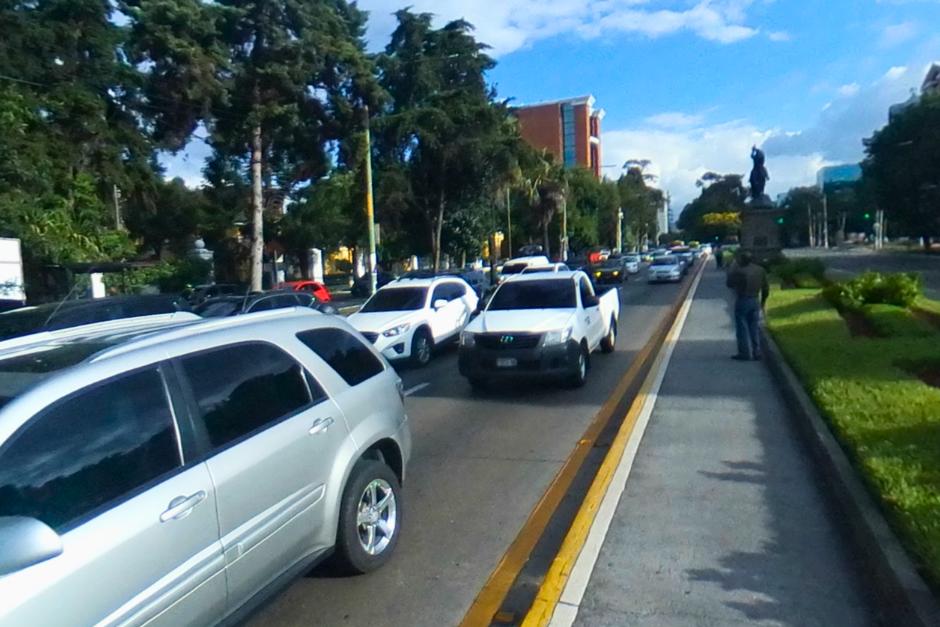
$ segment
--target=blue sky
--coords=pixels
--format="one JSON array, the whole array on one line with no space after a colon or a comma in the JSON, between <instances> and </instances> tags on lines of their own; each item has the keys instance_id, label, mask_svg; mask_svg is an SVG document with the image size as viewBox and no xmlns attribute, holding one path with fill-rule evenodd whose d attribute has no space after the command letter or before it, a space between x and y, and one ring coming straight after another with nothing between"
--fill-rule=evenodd
<instances>
[{"instance_id":1,"label":"blue sky","mask_svg":"<svg viewBox=\"0 0 940 627\"><path fill-rule=\"evenodd\" d=\"M371 48L381 49L394 25L391 13L404 6L436 14L439 23L462 17L476 25L478 39L490 44L499 66L490 74L502 97L525 103L591 93L608 113L603 125L604 164L618 165L629 158L648 158L679 208L696 194L695 179L707 170L745 173L751 143L765 146L771 178L767 191L774 195L796 184L811 184L820 166L862 158L861 139L886 122L887 106L907 98L911 88L918 87L930 62L940 60L940 0L500 0L495 3L485 0L360 0L359 6L372 12L369 35ZM170 174L183 174L188 181L197 182L202 149L170 160ZM605 170L615 177L617 167Z\"/></svg>"}]
</instances>

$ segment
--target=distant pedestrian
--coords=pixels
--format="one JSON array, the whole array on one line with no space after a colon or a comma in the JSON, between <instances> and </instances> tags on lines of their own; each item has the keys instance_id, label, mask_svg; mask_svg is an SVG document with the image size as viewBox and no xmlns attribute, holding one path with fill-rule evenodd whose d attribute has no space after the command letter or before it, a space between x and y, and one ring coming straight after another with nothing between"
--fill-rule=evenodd
<instances>
[{"instance_id":1,"label":"distant pedestrian","mask_svg":"<svg viewBox=\"0 0 940 627\"><path fill-rule=\"evenodd\" d=\"M729 269L726 283L735 293L736 297L734 310L735 326L737 338L738 353L732 358L738 360L761 360L760 325L761 313L769 296L769 285L766 271L760 265L754 264L750 252L742 251L738 254L736 264Z\"/></svg>"},{"instance_id":2,"label":"distant pedestrian","mask_svg":"<svg viewBox=\"0 0 940 627\"><path fill-rule=\"evenodd\" d=\"M716 262L717 269L721 269L723 260L722 257L722 251L720 245L716 245L714 251Z\"/></svg>"}]
</instances>

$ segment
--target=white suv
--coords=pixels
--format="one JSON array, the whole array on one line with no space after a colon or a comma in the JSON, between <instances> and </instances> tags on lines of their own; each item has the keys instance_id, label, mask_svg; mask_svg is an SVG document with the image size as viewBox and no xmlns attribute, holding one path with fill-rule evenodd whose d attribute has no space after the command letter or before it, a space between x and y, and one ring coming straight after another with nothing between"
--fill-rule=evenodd
<instances>
[{"instance_id":1,"label":"white suv","mask_svg":"<svg viewBox=\"0 0 940 627\"><path fill-rule=\"evenodd\" d=\"M359 311L348 318L348 322L363 334L388 360L410 360L415 366L424 366L430 361L434 347L449 340L456 340L480 302L473 288L460 278L443 276L430 278L400 279L381 288L363 306Z\"/></svg>"},{"instance_id":2,"label":"white suv","mask_svg":"<svg viewBox=\"0 0 940 627\"><path fill-rule=\"evenodd\" d=\"M299 309L286 309L173 326L120 327L46 334L41 342L0 353L0 605L1 625L209 625L238 618L283 581L333 552L337 564L349 572L366 572L381 566L395 549L402 526L401 484L411 448L399 377L342 319Z\"/></svg>"}]
</instances>

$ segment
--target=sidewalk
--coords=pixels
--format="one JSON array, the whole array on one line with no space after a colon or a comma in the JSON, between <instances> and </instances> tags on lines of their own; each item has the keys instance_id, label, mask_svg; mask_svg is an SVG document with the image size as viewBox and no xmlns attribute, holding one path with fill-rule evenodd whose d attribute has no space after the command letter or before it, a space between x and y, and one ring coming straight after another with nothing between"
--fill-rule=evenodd
<instances>
[{"instance_id":1,"label":"sidewalk","mask_svg":"<svg viewBox=\"0 0 940 627\"><path fill-rule=\"evenodd\" d=\"M731 361L735 346L724 275L710 266L705 272L674 353L630 475L580 603L575 624L587 626L610 625L871 625L873 613L850 552L824 498L811 462L789 421L786 407L763 363Z\"/></svg>"}]
</instances>

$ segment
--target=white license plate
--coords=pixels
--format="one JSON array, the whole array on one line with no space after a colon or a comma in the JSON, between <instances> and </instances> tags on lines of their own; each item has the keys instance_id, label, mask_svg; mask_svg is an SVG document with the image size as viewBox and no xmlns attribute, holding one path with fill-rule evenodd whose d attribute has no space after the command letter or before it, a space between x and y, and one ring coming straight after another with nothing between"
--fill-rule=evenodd
<instances>
[{"instance_id":1,"label":"white license plate","mask_svg":"<svg viewBox=\"0 0 940 627\"><path fill-rule=\"evenodd\" d=\"M517 359L513 358L497 358L496 363L497 368L512 368L517 367L518 363Z\"/></svg>"}]
</instances>

